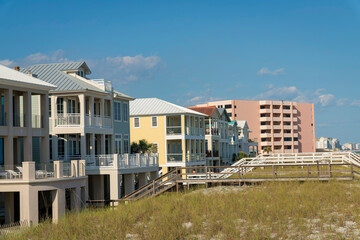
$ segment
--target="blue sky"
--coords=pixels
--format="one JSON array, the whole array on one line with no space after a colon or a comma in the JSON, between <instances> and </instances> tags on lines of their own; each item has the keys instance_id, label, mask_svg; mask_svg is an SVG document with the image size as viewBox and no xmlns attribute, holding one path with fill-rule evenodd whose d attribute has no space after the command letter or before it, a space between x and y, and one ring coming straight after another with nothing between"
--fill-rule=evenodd
<instances>
[{"instance_id":1,"label":"blue sky","mask_svg":"<svg viewBox=\"0 0 360 240\"><path fill-rule=\"evenodd\" d=\"M360 60L360 1L333 0L301 1L266 1L79 1L0 1L0 63L12 67L16 65L25 66L38 63L85 60L92 69L92 78L106 78L112 80L118 90L135 97L158 97L181 105L188 106L216 99L247 99L294 100L304 102L314 102L316 106L316 136L340 137L341 142L360 142Z\"/></svg>"}]
</instances>

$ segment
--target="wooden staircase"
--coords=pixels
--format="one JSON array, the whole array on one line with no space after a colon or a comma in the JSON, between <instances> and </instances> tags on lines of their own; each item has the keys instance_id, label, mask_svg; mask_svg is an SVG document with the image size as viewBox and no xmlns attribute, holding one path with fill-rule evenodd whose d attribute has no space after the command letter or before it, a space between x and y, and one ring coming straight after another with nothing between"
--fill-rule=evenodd
<instances>
[{"instance_id":1,"label":"wooden staircase","mask_svg":"<svg viewBox=\"0 0 360 240\"><path fill-rule=\"evenodd\" d=\"M121 199L121 200L126 201L131 201L140 199L146 197L151 197L156 196L171 189L176 186L178 178L182 175L178 174L180 170L176 169L175 169L158 178L147 184L130 194Z\"/></svg>"}]
</instances>

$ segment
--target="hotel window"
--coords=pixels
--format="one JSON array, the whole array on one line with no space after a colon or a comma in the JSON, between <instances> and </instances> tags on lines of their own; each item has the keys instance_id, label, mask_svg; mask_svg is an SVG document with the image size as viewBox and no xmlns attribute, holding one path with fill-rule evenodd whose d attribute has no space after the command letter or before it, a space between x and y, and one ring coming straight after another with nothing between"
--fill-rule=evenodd
<instances>
[{"instance_id":1,"label":"hotel window","mask_svg":"<svg viewBox=\"0 0 360 240\"><path fill-rule=\"evenodd\" d=\"M120 135L115 135L115 153L120 154L122 153L122 136Z\"/></svg>"},{"instance_id":2,"label":"hotel window","mask_svg":"<svg viewBox=\"0 0 360 240\"><path fill-rule=\"evenodd\" d=\"M140 118L136 117L135 119L134 117L134 128L140 128Z\"/></svg>"},{"instance_id":3,"label":"hotel window","mask_svg":"<svg viewBox=\"0 0 360 240\"><path fill-rule=\"evenodd\" d=\"M227 104L226 106L225 104L225 109L227 109L232 108L232 105L231 104Z\"/></svg>"},{"instance_id":4,"label":"hotel window","mask_svg":"<svg viewBox=\"0 0 360 240\"><path fill-rule=\"evenodd\" d=\"M292 138L284 138L284 141L292 141Z\"/></svg>"},{"instance_id":5,"label":"hotel window","mask_svg":"<svg viewBox=\"0 0 360 240\"><path fill-rule=\"evenodd\" d=\"M124 136L123 145L124 143L123 147L125 155L127 153L129 153L129 137L128 135L124 135Z\"/></svg>"},{"instance_id":6,"label":"hotel window","mask_svg":"<svg viewBox=\"0 0 360 240\"><path fill-rule=\"evenodd\" d=\"M152 117L152 127L154 128L158 127L158 118L156 117Z\"/></svg>"},{"instance_id":7,"label":"hotel window","mask_svg":"<svg viewBox=\"0 0 360 240\"><path fill-rule=\"evenodd\" d=\"M121 102L119 102L115 101L114 104L114 119L117 121L121 121Z\"/></svg>"},{"instance_id":8,"label":"hotel window","mask_svg":"<svg viewBox=\"0 0 360 240\"><path fill-rule=\"evenodd\" d=\"M128 103L123 103L123 121L127 122L129 117L128 116Z\"/></svg>"}]
</instances>

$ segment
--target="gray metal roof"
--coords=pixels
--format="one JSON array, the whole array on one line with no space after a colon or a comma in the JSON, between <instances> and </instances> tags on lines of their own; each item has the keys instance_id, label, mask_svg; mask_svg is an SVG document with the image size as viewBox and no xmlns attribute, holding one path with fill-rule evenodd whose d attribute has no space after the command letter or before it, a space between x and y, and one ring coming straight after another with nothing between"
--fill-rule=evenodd
<instances>
[{"instance_id":1,"label":"gray metal roof","mask_svg":"<svg viewBox=\"0 0 360 240\"><path fill-rule=\"evenodd\" d=\"M130 96L115 90L114 91L114 95L115 93L116 97L125 98L131 100L132 100L136 99Z\"/></svg>"},{"instance_id":2,"label":"gray metal roof","mask_svg":"<svg viewBox=\"0 0 360 240\"><path fill-rule=\"evenodd\" d=\"M207 115L186 108L166 101L156 98L141 98L130 102L130 116L153 115L176 114L186 114L184 113L202 116L206 117Z\"/></svg>"},{"instance_id":3,"label":"gray metal roof","mask_svg":"<svg viewBox=\"0 0 360 240\"><path fill-rule=\"evenodd\" d=\"M33 65L19 70L25 73L31 72L31 74L36 74L37 78L41 80L57 86L57 88L52 92L61 91L75 91L90 90L100 92L104 92L103 90L85 81L71 76L63 72L65 70L76 70L82 67L86 69L88 74L91 73L85 62L69 62L65 63L43 64Z\"/></svg>"},{"instance_id":4,"label":"gray metal roof","mask_svg":"<svg viewBox=\"0 0 360 240\"><path fill-rule=\"evenodd\" d=\"M47 82L43 81L40 80L31 76L7 67L0 65L0 83L3 81L12 84L19 84L26 85L30 86L34 88L39 87L48 89L48 90L57 88L56 87L56 86Z\"/></svg>"}]
</instances>

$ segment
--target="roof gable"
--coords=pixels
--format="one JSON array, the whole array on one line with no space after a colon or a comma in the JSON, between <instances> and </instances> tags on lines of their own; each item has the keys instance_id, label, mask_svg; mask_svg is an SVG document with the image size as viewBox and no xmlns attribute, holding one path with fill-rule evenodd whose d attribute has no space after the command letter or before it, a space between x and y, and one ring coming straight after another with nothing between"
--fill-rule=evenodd
<instances>
[{"instance_id":1,"label":"roof gable","mask_svg":"<svg viewBox=\"0 0 360 240\"><path fill-rule=\"evenodd\" d=\"M130 116L153 115L177 114L191 114L203 116L207 116L206 115L186 108L166 101L156 98L141 98L130 102Z\"/></svg>"},{"instance_id":2,"label":"roof gable","mask_svg":"<svg viewBox=\"0 0 360 240\"><path fill-rule=\"evenodd\" d=\"M29 75L23 73L4 66L0 64L0 81L5 81L9 84L17 84L26 85L30 87L37 88L44 88L48 90L54 89L57 87L54 85L40 80Z\"/></svg>"},{"instance_id":3,"label":"roof gable","mask_svg":"<svg viewBox=\"0 0 360 240\"><path fill-rule=\"evenodd\" d=\"M208 117L212 117L217 111L216 107L214 106L210 106L208 107L188 107L188 109L196 111L204 114L208 116Z\"/></svg>"},{"instance_id":4,"label":"roof gable","mask_svg":"<svg viewBox=\"0 0 360 240\"><path fill-rule=\"evenodd\" d=\"M33 74L37 75L38 79L40 79L44 81L57 86L57 88L53 91L74 91L89 90L101 92L105 92L103 90L97 87L92 84L80 79L76 78L65 73L64 71L69 70L73 70L80 69L82 66L88 73L92 73L88 67L85 62L68 62L66 63L42 64L34 65L21 69L22 72L26 73L30 71Z\"/></svg>"}]
</instances>

